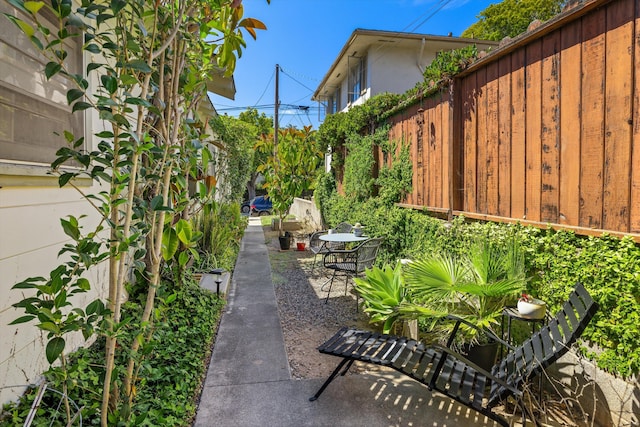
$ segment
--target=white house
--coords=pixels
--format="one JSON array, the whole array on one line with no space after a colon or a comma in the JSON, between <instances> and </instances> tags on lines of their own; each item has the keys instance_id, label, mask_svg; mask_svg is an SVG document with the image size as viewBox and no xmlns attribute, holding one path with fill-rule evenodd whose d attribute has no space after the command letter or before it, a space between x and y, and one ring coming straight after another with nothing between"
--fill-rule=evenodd
<instances>
[{"instance_id":1,"label":"white house","mask_svg":"<svg viewBox=\"0 0 640 427\"><path fill-rule=\"evenodd\" d=\"M58 187L57 177L48 174L49 164L54 160L56 150L65 143L63 137L54 134L71 129L76 136L85 136L85 149L92 150L98 142L94 135L105 128L93 110L86 110L85 114L72 114L65 96L70 84L58 75L47 81L43 71L46 62L25 36L2 15L6 13L25 18L7 2L0 0L0 278L0 292L3 297L0 303L0 404L14 399L21 394L26 385L35 383L48 365L44 356L45 335L31 323L9 326L10 322L24 314L11 306L24 297L23 292L11 289L13 285L29 277L40 276L48 277L51 270L60 264L57 253L68 240L60 225L60 217L86 215L87 229L98 220L97 214L75 189ZM87 302L99 297L106 298L108 286L107 264L105 263L88 274L93 289L82 297ZM225 78L221 75L213 77L209 89L229 98L235 96L235 86L232 78ZM69 58L77 72L82 72L91 60L88 53L82 51L80 43L68 47ZM76 182L85 193L97 191L96 184L87 179ZM82 336L78 334L73 342L67 342L67 350L84 344ZM207 114L216 114L211 104L205 108Z\"/></svg>"},{"instance_id":2,"label":"white house","mask_svg":"<svg viewBox=\"0 0 640 427\"><path fill-rule=\"evenodd\" d=\"M368 99L377 94L384 92L402 94L423 80L423 72L440 51L451 50L475 44L480 51L497 45L497 42L455 37L361 29L356 29L338 55L314 93L312 99L321 103L321 110L329 114L347 110L352 106L364 103Z\"/></svg>"}]
</instances>

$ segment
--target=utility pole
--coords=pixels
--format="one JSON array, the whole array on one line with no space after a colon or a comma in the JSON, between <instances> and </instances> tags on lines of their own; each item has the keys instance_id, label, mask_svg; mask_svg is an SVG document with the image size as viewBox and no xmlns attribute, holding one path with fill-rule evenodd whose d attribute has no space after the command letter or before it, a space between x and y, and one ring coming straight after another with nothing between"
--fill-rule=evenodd
<instances>
[{"instance_id":1,"label":"utility pole","mask_svg":"<svg viewBox=\"0 0 640 427\"><path fill-rule=\"evenodd\" d=\"M278 165L277 151L278 139L278 121L279 99L279 66L280 65L276 64L275 75L275 91L274 124L274 159Z\"/></svg>"}]
</instances>

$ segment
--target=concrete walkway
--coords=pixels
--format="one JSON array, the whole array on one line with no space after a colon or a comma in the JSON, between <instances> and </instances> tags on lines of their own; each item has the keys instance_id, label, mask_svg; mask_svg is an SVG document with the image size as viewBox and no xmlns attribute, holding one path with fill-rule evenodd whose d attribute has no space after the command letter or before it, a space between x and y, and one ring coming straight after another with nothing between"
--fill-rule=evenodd
<instances>
[{"instance_id":1,"label":"concrete walkway","mask_svg":"<svg viewBox=\"0 0 640 427\"><path fill-rule=\"evenodd\" d=\"M431 393L423 386L395 372L371 375L349 375L337 378L316 402L307 401L321 385L325 379L295 380L291 378L271 275L271 268L263 231L258 218L252 218L244 236L228 294L228 303L219 328L195 423L196 427L259 426L294 427L311 426L494 426L493 422L446 398Z\"/></svg>"}]
</instances>

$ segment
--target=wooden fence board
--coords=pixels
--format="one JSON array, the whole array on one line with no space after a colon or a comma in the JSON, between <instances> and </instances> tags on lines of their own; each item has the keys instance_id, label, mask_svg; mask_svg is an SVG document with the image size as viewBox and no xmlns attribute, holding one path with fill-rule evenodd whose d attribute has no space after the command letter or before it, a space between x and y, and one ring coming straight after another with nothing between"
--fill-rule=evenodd
<instances>
[{"instance_id":1,"label":"wooden fence board","mask_svg":"<svg viewBox=\"0 0 640 427\"><path fill-rule=\"evenodd\" d=\"M580 88L582 53L580 41L581 30L581 21L575 21L561 31L561 58L560 63L561 75L560 84L561 88L560 109L561 130L560 141L560 168L559 209L560 207L558 222L562 224L579 224L580 189L580 143L581 139L580 126L581 92Z\"/></svg>"},{"instance_id":2,"label":"wooden fence board","mask_svg":"<svg viewBox=\"0 0 640 427\"><path fill-rule=\"evenodd\" d=\"M512 166L511 173L511 216L518 219L524 219L526 210L526 202L524 189L526 181L526 129L525 66L526 62L525 53L525 49L521 48L513 53L512 58L512 99L511 103L512 115L511 162Z\"/></svg>"},{"instance_id":3,"label":"wooden fence board","mask_svg":"<svg viewBox=\"0 0 640 427\"><path fill-rule=\"evenodd\" d=\"M602 222L603 163L604 119L604 90L605 82L604 69L605 21L606 17L604 8L584 17L582 24L583 38L582 61L582 114L581 147L580 206L580 221L579 226L590 228L601 228Z\"/></svg>"},{"instance_id":4,"label":"wooden fence board","mask_svg":"<svg viewBox=\"0 0 640 427\"><path fill-rule=\"evenodd\" d=\"M433 166L431 178L433 193L432 202L432 206L439 207L443 207L442 198L442 185L443 179L442 175L443 171L442 156L443 149L442 128L442 119L443 101L440 96L437 103L432 110L431 121L429 129L429 132L432 136L433 141L432 154L432 166Z\"/></svg>"},{"instance_id":5,"label":"wooden fence board","mask_svg":"<svg viewBox=\"0 0 640 427\"><path fill-rule=\"evenodd\" d=\"M525 71L526 95L526 175L525 179L526 219L532 221L540 221L541 153L541 67L542 44L539 39L526 46L526 66Z\"/></svg>"},{"instance_id":6,"label":"wooden fence board","mask_svg":"<svg viewBox=\"0 0 640 427\"><path fill-rule=\"evenodd\" d=\"M498 63L494 62L487 67L487 80L486 89L487 99L486 106L487 110L486 137L486 156L485 163L483 167L486 171L486 213L492 215L496 215L498 211L499 196L498 192L499 184L498 168L499 160L499 151L498 147L499 141L498 121L499 113L498 90Z\"/></svg>"},{"instance_id":7,"label":"wooden fence board","mask_svg":"<svg viewBox=\"0 0 640 427\"><path fill-rule=\"evenodd\" d=\"M640 71L640 43L634 43L634 70L633 75L634 89L633 93L634 97L634 108L632 144L632 154L631 163L633 166L631 179L630 200L630 232L636 233L640 233ZM635 10L633 15L635 18L635 38L638 38L640 31L640 0L636 0L634 4Z\"/></svg>"},{"instance_id":8,"label":"wooden fence board","mask_svg":"<svg viewBox=\"0 0 640 427\"><path fill-rule=\"evenodd\" d=\"M477 142L477 93L478 89L477 80L477 75L474 73L462 81L463 93L466 94L463 101L464 157L464 211L477 212L476 193L476 164Z\"/></svg>"},{"instance_id":9,"label":"wooden fence board","mask_svg":"<svg viewBox=\"0 0 640 427\"><path fill-rule=\"evenodd\" d=\"M629 201L631 168L630 161L631 156L632 80L628 78L632 72L633 61L631 48L633 39L633 22L628 12L626 3L619 1L611 4L607 9L606 61L605 130L605 145L603 211L603 228L617 230L628 230Z\"/></svg>"},{"instance_id":10,"label":"wooden fence board","mask_svg":"<svg viewBox=\"0 0 640 427\"><path fill-rule=\"evenodd\" d=\"M434 190L433 186L434 162L432 150L433 151L432 145L433 145L431 130L431 124L433 120L433 103L429 102L428 107L425 112L425 125L424 129L425 137L425 145L424 152L426 168L425 175L425 183L424 183L426 190L425 204L432 207L436 206L433 199Z\"/></svg>"},{"instance_id":11,"label":"wooden fence board","mask_svg":"<svg viewBox=\"0 0 640 427\"><path fill-rule=\"evenodd\" d=\"M404 126L403 133L410 143L412 148L413 153L414 165L417 164L418 158L416 153L418 148L417 141L417 135L414 139L413 130L410 120L405 120ZM412 193L412 198L415 204L417 202L417 184ZM422 185L422 183L419 184ZM414 179L415 181L415 176Z\"/></svg>"},{"instance_id":12,"label":"wooden fence board","mask_svg":"<svg viewBox=\"0 0 640 427\"><path fill-rule=\"evenodd\" d=\"M467 87L460 79L453 82L450 90L451 110L451 121L449 128L452 137L450 150L451 154L451 160L450 164L452 169L450 173L452 180L450 187L451 195L451 204L450 208L453 210L463 210L465 205L464 181L465 175L464 157L465 151L464 145L466 117L466 110L468 107L467 93L463 90Z\"/></svg>"},{"instance_id":13,"label":"wooden fence board","mask_svg":"<svg viewBox=\"0 0 640 427\"><path fill-rule=\"evenodd\" d=\"M540 220L544 222L558 223L559 192L559 127L560 123L559 116L560 109L559 100L559 72L559 45L560 39L558 31L543 38L542 43L542 60L541 125L541 159Z\"/></svg>"},{"instance_id":14,"label":"wooden fence board","mask_svg":"<svg viewBox=\"0 0 640 427\"><path fill-rule=\"evenodd\" d=\"M511 109L512 102L511 95L511 57L508 56L500 59L498 66L498 110L498 166L497 170L498 176L498 198L497 215L502 216L511 216Z\"/></svg>"},{"instance_id":15,"label":"wooden fence board","mask_svg":"<svg viewBox=\"0 0 640 427\"><path fill-rule=\"evenodd\" d=\"M414 177L414 189L415 203L422 206L425 202L425 183L424 179L425 169L428 168L428 163L425 162L424 153L426 139L424 133L424 126L425 116L424 112L419 111L415 117L415 123L411 123L416 127L415 135L416 133L415 156L414 165L416 165L417 169L413 169L417 172L417 176Z\"/></svg>"},{"instance_id":16,"label":"wooden fence board","mask_svg":"<svg viewBox=\"0 0 640 427\"><path fill-rule=\"evenodd\" d=\"M453 137L451 133L452 128L450 125L452 122L452 104L450 98L450 92L443 93L444 98L442 104L442 111L440 128L441 132L442 156L441 165L442 163L441 184L441 205L443 208L450 209L452 205L451 198L451 183L454 181L451 175L453 155L452 151Z\"/></svg>"},{"instance_id":17,"label":"wooden fence board","mask_svg":"<svg viewBox=\"0 0 640 427\"><path fill-rule=\"evenodd\" d=\"M487 79L486 69L482 69L477 72L477 85L478 89L477 102L477 118L476 171L476 190L477 212L483 213L487 214L487 171L486 167L488 138L487 131L487 100L486 77Z\"/></svg>"}]
</instances>

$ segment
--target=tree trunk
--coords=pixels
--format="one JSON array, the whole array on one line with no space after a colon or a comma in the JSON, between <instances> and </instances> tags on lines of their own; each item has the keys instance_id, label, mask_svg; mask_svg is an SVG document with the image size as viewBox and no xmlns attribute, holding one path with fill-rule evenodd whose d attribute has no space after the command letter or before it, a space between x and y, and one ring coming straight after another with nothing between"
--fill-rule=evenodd
<instances>
[{"instance_id":1,"label":"tree trunk","mask_svg":"<svg viewBox=\"0 0 640 427\"><path fill-rule=\"evenodd\" d=\"M253 173L251 176L250 180L248 181L246 186L248 195L248 199L251 200L256 197L256 186L257 174Z\"/></svg>"}]
</instances>

